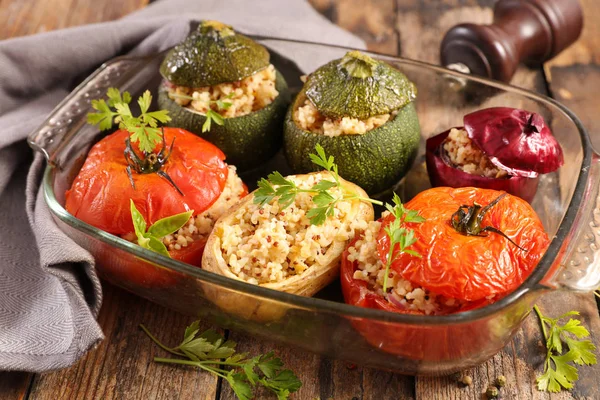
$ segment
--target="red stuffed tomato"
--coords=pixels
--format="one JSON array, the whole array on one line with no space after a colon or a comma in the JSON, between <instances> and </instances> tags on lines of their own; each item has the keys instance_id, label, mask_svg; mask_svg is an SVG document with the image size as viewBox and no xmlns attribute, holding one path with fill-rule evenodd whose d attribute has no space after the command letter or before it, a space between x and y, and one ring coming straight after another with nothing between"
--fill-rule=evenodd
<instances>
[{"instance_id":1,"label":"red stuffed tomato","mask_svg":"<svg viewBox=\"0 0 600 400\"><path fill-rule=\"evenodd\" d=\"M385 293L383 289L386 263L391 241L384 229L395 218L391 214L371 224L364 234L349 245L342 258L341 283L346 303L358 306L414 315L442 315L470 310L492 303L517 288L530 275L550 243L537 214L526 201L500 191L485 189L439 187L422 192L404 206L408 209L417 211L426 220L421 223L404 223L405 228L412 229L417 240L410 248L422 257L401 252L396 248L388 274ZM369 342L389 352L419 359L442 360L467 354L479 339L483 344L488 340L486 327L481 327L475 332L465 326L427 328L408 325L403 330L396 326L358 320L356 326ZM470 349L463 349L455 339L458 334L471 336Z\"/></svg>"},{"instance_id":2,"label":"red stuffed tomato","mask_svg":"<svg viewBox=\"0 0 600 400\"><path fill-rule=\"evenodd\" d=\"M129 131L120 130L104 138L92 147L83 166L66 195L66 208L72 215L100 229L132 241L136 240L130 208L130 198L144 219L148 227L160 219L191 210L195 210L187 224L176 232L161 239L173 258L199 267L206 239L216 219L239 199L247 194L247 189L236 173L235 167L229 166L224 162L225 156L216 146L183 129L164 128L164 141L167 151L172 147L167 160L160 169L165 174L132 172L133 187L127 172L128 162L124 154ZM119 269L119 276L143 282L160 282L165 270L149 271L147 265L128 263L128 267ZM158 154L164 144L159 144L154 151ZM134 143L132 149L138 154L142 154ZM151 279L153 274L160 278Z\"/></svg>"}]
</instances>

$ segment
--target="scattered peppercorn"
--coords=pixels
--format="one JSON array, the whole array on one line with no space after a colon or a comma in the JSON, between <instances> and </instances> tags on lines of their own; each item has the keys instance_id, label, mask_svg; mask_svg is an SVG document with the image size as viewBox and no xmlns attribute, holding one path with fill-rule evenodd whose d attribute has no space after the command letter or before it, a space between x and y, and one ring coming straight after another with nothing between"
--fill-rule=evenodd
<instances>
[{"instance_id":1,"label":"scattered peppercorn","mask_svg":"<svg viewBox=\"0 0 600 400\"><path fill-rule=\"evenodd\" d=\"M465 385L467 386L471 386L473 382L472 378L470 376L466 375L465 375L461 378L460 382Z\"/></svg>"},{"instance_id":2,"label":"scattered peppercorn","mask_svg":"<svg viewBox=\"0 0 600 400\"><path fill-rule=\"evenodd\" d=\"M506 385L507 381L506 377L502 375L500 376L498 376L496 380L496 385L499 387L504 387Z\"/></svg>"},{"instance_id":3,"label":"scattered peppercorn","mask_svg":"<svg viewBox=\"0 0 600 400\"><path fill-rule=\"evenodd\" d=\"M499 391L497 387L495 386L489 386L486 391L486 396L490 399L494 399L498 397L499 393Z\"/></svg>"}]
</instances>

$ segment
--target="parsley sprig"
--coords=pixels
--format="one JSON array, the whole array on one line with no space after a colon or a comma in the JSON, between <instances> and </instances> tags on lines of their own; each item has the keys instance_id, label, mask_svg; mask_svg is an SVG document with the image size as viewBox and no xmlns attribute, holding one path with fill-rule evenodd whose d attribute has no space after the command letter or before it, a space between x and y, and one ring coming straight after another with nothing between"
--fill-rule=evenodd
<instances>
[{"instance_id":1,"label":"parsley sprig","mask_svg":"<svg viewBox=\"0 0 600 400\"><path fill-rule=\"evenodd\" d=\"M386 261L384 278L382 291L386 294L387 288L387 284L390 266L397 257L402 253L406 253L420 258L422 256L415 251L408 248L418 241L414 235L414 231L405 227L404 223L422 223L426 219L419 215L417 210L407 210L402 203L398 195L394 192L393 201L394 205L386 204L386 208L395 218L384 229L390 240L390 246ZM399 246L399 251L394 254L394 250Z\"/></svg>"},{"instance_id":2,"label":"parsley sprig","mask_svg":"<svg viewBox=\"0 0 600 400\"><path fill-rule=\"evenodd\" d=\"M139 142L139 148L142 152L150 153L154 150L155 146L161 142L162 138L161 131L158 127L158 123L165 123L171 120L166 110L162 110L150 112L148 111L152 101L151 91L147 90L138 98L138 104L140 108L140 115L136 117L133 115L129 106L132 98L129 92L120 93L118 89L114 88L109 88L107 92L108 101L101 99L96 99L91 101L92 108L98 112L87 114L87 120L89 124L98 125L100 130L107 130L111 128L113 123L117 123L120 129L125 129L131 133L130 139L132 143Z\"/></svg>"},{"instance_id":3,"label":"parsley sprig","mask_svg":"<svg viewBox=\"0 0 600 400\"><path fill-rule=\"evenodd\" d=\"M148 228L146 221L130 198L130 210L134 227L134 231L136 235L138 243L141 247L154 251L165 256L170 257L168 250L162 241L162 238L175 232L185 225L193 214L193 210L163 218L157 221Z\"/></svg>"},{"instance_id":4,"label":"parsley sprig","mask_svg":"<svg viewBox=\"0 0 600 400\"><path fill-rule=\"evenodd\" d=\"M205 115L206 119L202 127L202 132L206 132L210 131L213 122L218 125L224 125L224 118L218 111L222 111L228 109L232 106L231 102L224 101L220 99L215 100L210 100L208 103L208 109ZM171 97L180 98L191 100L195 99L191 96L182 94L174 93L169 94ZM224 98L226 99L231 99L234 95L234 93L231 93ZM211 105L215 105L218 110L216 111L212 109Z\"/></svg>"},{"instance_id":5,"label":"parsley sprig","mask_svg":"<svg viewBox=\"0 0 600 400\"><path fill-rule=\"evenodd\" d=\"M571 311L564 314L555 319L544 316L535 304L534 310L539 318L546 344L547 352L544 368L544 373L536 379L539 391L559 392L562 388L571 389L579 377L577 369L573 364L581 366L596 364L597 360L595 353L596 347L590 340L581 340L589 336L589 331L583 326L579 320L570 318L564 325L558 324L560 320L570 316L579 315L577 311ZM567 352L562 354L567 347Z\"/></svg>"},{"instance_id":6,"label":"parsley sprig","mask_svg":"<svg viewBox=\"0 0 600 400\"><path fill-rule=\"evenodd\" d=\"M334 161L334 157L326 155L323 147L317 144L315 148L317 154L309 154L312 162L328 171L334 180L322 180L308 189L299 188L293 181L285 178L278 172L274 172L268 175L267 179L263 178L258 182L258 188L255 192L253 202L261 206L268 204L277 199L282 210L291 205L299 193L309 193L313 194L312 200L316 207L312 208L306 213L312 225L321 225L330 217L334 215L335 206L339 201L350 200L356 200L368 202L382 206L384 202L361 196L342 185L338 172L338 168ZM342 194L332 194L331 189L340 189Z\"/></svg>"},{"instance_id":7,"label":"parsley sprig","mask_svg":"<svg viewBox=\"0 0 600 400\"><path fill-rule=\"evenodd\" d=\"M312 225L322 225L328 217L333 217L336 203L345 200L356 200L368 202L379 205L384 205L383 202L359 195L343 186L340 180L338 169L333 156L327 156L322 146L318 144L315 147L316 154L309 154L310 158L313 163L323 168L331 174L333 181L327 180L321 180L309 189L301 189L291 180L284 177L277 171L269 174L267 179L263 178L258 182L258 188L255 192L253 202L261 207L277 199L281 209L285 209L291 205L299 193L308 193L313 194L312 200L315 206L306 213ZM402 203L400 197L394 192L393 205L385 203L386 209L396 218L384 228L390 239L390 247L385 268L383 287L384 294L387 290L387 283L390 267L393 262L400 254L405 253L415 256L422 257L415 251L408 248L418 240L414 235L414 231L405 227L405 223L421 223L426 220L418 214L418 211L406 209ZM342 194L331 194L330 189L339 188ZM394 256L394 251L399 245L399 250Z\"/></svg>"},{"instance_id":8,"label":"parsley sprig","mask_svg":"<svg viewBox=\"0 0 600 400\"><path fill-rule=\"evenodd\" d=\"M198 320L186 328L182 342L178 346L171 348L165 345L152 335L145 326L140 325L141 329L160 347L164 350L183 359L154 357L154 362L193 366L202 369L222 378L227 381L236 395L241 400L249 400L253 398L253 390L258 386L264 387L276 394L279 400L289 399L290 394L298 390L302 384L295 374L290 369L284 369L282 361L271 352L250 358L245 354L236 352L236 343L230 340L226 340L222 335L211 329L200 333Z\"/></svg>"}]
</instances>

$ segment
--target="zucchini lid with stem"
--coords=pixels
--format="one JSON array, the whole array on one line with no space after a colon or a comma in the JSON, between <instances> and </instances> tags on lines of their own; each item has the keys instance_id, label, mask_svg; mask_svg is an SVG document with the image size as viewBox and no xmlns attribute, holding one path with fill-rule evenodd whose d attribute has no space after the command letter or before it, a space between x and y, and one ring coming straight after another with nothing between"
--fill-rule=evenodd
<instances>
[{"instance_id":1,"label":"zucchini lid with stem","mask_svg":"<svg viewBox=\"0 0 600 400\"><path fill-rule=\"evenodd\" d=\"M193 32L181 43L173 48L166 56L160 68L160 73L165 79L178 86L195 87L204 87L224 83L238 81L250 76L267 67L270 63L270 56L266 48L253 40L234 31L232 27L217 21L202 21L197 30Z\"/></svg>"},{"instance_id":2,"label":"zucchini lid with stem","mask_svg":"<svg viewBox=\"0 0 600 400\"><path fill-rule=\"evenodd\" d=\"M304 87L307 98L312 102L320 113L326 117L331 118L351 117L361 119L365 119L376 115L387 114L404 106L416 98L416 87L403 73L384 62L376 60L358 51L350 51L342 58L331 61L310 74Z\"/></svg>"}]
</instances>

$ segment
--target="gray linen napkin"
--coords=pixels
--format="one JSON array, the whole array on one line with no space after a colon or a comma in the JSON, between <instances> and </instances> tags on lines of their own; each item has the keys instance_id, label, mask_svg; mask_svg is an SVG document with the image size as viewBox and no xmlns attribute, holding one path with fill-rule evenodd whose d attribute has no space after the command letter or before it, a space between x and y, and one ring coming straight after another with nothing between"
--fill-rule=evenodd
<instances>
[{"instance_id":1,"label":"gray linen napkin","mask_svg":"<svg viewBox=\"0 0 600 400\"><path fill-rule=\"evenodd\" d=\"M245 33L322 42L363 49L362 42L329 22L303 1L258 0L205 0L201 2L175 0L158 2L118 21L85 26L0 42L0 369L40 372L69 366L104 337L95 319L101 304L101 286L94 270L94 259L58 229L52 220L40 189L41 176L45 163L40 154L34 156L25 143L26 136L42 123L46 116L82 76L110 58L127 53L139 55L156 53L178 43L188 34L190 20L216 19L230 24ZM279 45L276 50L295 60L301 69L309 72L324 61L293 48Z\"/></svg>"}]
</instances>

